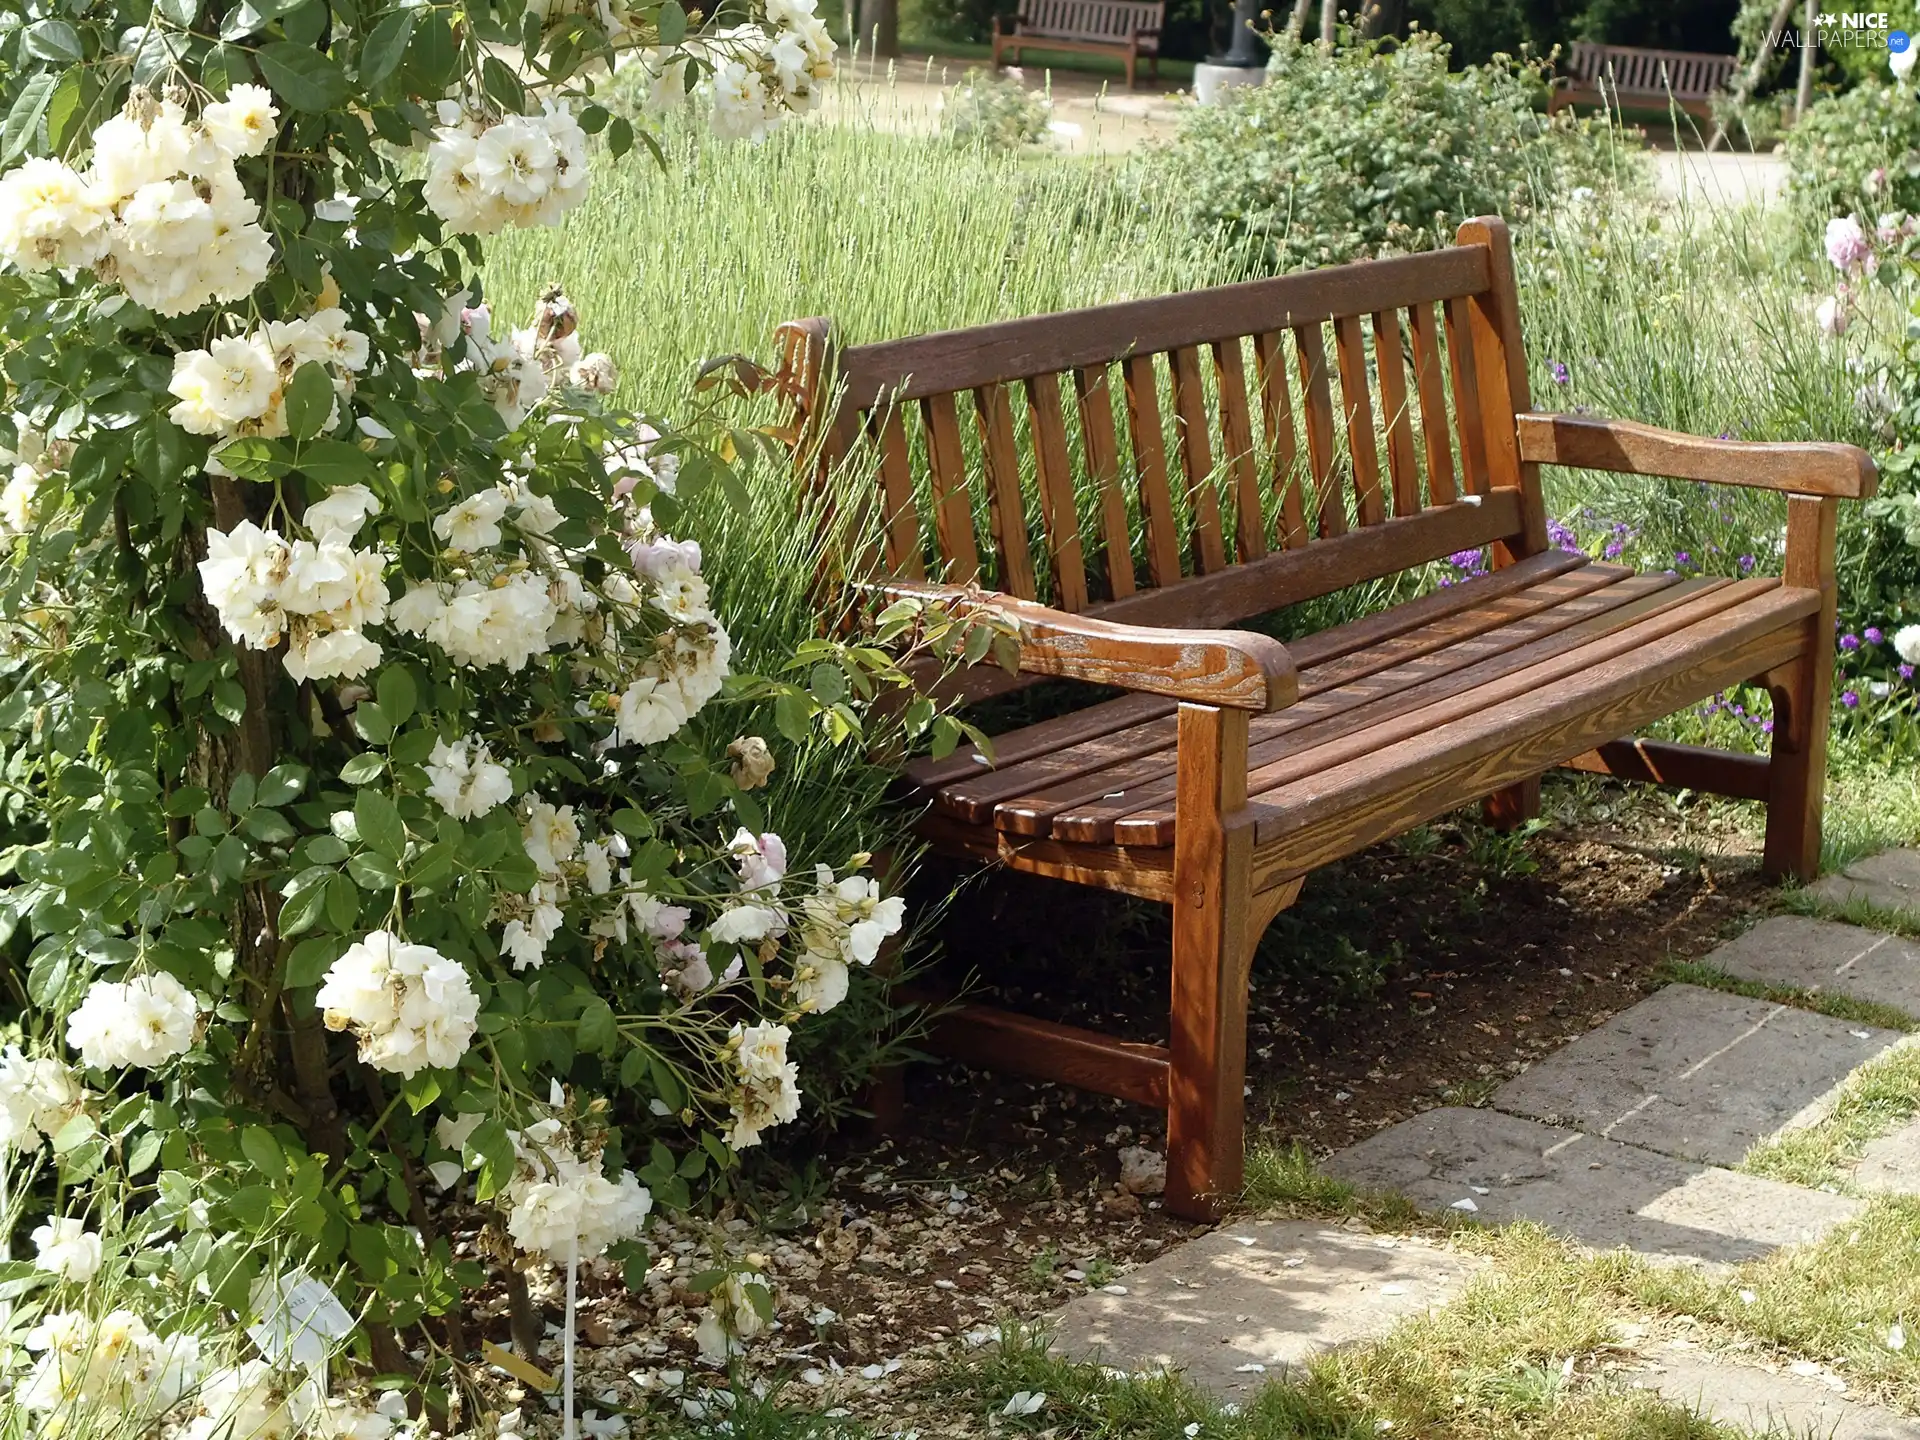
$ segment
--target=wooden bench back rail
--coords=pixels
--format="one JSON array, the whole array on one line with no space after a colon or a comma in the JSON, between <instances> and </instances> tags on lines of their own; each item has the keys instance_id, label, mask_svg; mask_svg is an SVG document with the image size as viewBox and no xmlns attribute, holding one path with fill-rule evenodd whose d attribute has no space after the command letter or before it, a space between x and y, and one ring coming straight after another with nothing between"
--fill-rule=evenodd
<instances>
[{"instance_id":1,"label":"wooden bench back rail","mask_svg":"<svg viewBox=\"0 0 1920 1440\"><path fill-rule=\"evenodd\" d=\"M1017 16L1018 32L1024 36L1118 43L1136 42L1142 54L1156 51L1166 9L1163 0L1023 0Z\"/></svg>"},{"instance_id":2,"label":"wooden bench back rail","mask_svg":"<svg viewBox=\"0 0 1920 1440\"><path fill-rule=\"evenodd\" d=\"M1145 625L1226 624L1465 549L1502 541L1513 555L1545 546L1535 468L1520 461L1514 415L1527 407L1523 367L1506 363L1517 349L1506 232L1495 222L1472 222L1453 249L951 333L852 347L837 355L838 403L814 417L823 467L853 455L874 466L886 571L898 580L986 586L1063 610ZM783 372L827 376L824 321L787 331Z\"/></svg>"},{"instance_id":3,"label":"wooden bench back rail","mask_svg":"<svg viewBox=\"0 0 1920 1440\"><path fill-rule=\"evenodd\" d=\"M1571 48L1566 67L1569 74L1588 88L1599 87L1628 94L1663 96L1670 92L1678 99L1705 99L1725 88L1738 64L1736 57L1689 52L1606 45L1590 42L1576 42Z\"/></svg>"}]
</instances>

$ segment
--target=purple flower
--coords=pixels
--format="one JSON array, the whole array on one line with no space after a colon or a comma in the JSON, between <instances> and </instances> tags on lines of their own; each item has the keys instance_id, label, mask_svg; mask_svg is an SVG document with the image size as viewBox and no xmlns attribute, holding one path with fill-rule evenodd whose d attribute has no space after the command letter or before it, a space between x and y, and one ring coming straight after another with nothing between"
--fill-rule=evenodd
<instances>
[{"instance_id":1,"label":"purple flower","mask_svg":"<svg viewBox=\"0 0 1920 1440\"><path fill-rule=\"evenodd\" d=\"M1863 638L1866 643L1876 645L1882 642L1884 637L1882 632L1878 627L1870 626L1863 631Z\"/></svg>"},{"instance_id":2,"label":"purple flower","mask_svg":"<svg viewBox=\"0 0 1920 1440\"><path fill-rule=\"evenodd\" d=\"M1860 702L1860 696L1854 691L1850 689L1843 691L1840 697L1841 704L1848 709L1856 708Z\"/></svg>"},{"instance_id":3,"label":"purple flower","mask_svg":"<svg viewBox=\"0 0 1920 1440\"><path fill-rule=\"evenodd\" d=\"M1761 732L1770 735L1774 732L1774 722L1770 719L1761 722L1760 727Z\"/></svg>"},{"instance_id":4,"label":"purple flower","mask_svg":"<svg viewBox=\"0 0 1920 1440\"><path fill-rule=\"evenodd\" d=\"M1604 548L1604 557L1608 559L1618 558L1623 553L1624 545L1618 541L1611 541Z\"/></svg>"},{"instance_id":5,"label":"purple flower","mask_svg":"<svg viewBox=\"0 0 1920 1440\"><path fill-rule=\"evenodd\" d=\"M1859 650L1861 641L1858 636L1850 633L1841 636L1838 647L1844 652L1850 653Z\"/></svg>"},{"instance_id":6,"label":"purple flower","mask_svg":"<svg viewBox=\"0 0 1920 1440\"><path fill-rule=\"evenodd\" d=\"M1910 680L1914 674L1914 665L1903 663L1897 667L1897 672L1900 678L1904 680Z\"/></svg>"},{"instance_id":7,"label":"purple flower","mask_svg":"<svg viewBox=\"0 0 1920 1440\"><path fill-rule=\"evenodd\" d=\"M1550 365L1552 379L1556 384L1565 385L1570 384L1570 372L1568 366L1563 362L1555 360Z\"/></svg>"},{"instance_id":8,"label":"purple flower","mask_svg":"<svg viewBox=\"0 0 1920 1440\"><path fill-rule=\"evenodd\" d=\"M1691 557L1689 552L1685 551L1678 551L1674 557L1674 562L1676 567L1683 568L1691 564Z\"/></svg>"},{"instance_id":9,"label":"purple flower","mask_svg":"<svg viewBox=\"0 0 1920 1440\"><path fill-rule=\"evenodd\" d=\"M1740 556L1737 562L1738 570L1743 574L1752 570L1756 564L1755 557L1750 554Z\"/></svg>"}]
</instances>

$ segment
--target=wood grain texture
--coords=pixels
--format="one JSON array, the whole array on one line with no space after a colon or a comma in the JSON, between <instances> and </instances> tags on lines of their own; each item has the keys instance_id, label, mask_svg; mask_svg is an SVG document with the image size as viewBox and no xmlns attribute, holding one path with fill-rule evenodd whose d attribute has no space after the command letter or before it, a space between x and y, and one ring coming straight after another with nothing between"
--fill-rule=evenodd
<instances>
[{"instance_id":1,"label":"wood grain texture","mask_svg":"<svg viewBox=\"0 0 1920 1440\"><path fill-rule=\"evenodd\" d=\"M1153 628L1120 624L1086 615L1075 615L1016 597L989 591L963 591L950 587L902 584L884 587L888 598L910 596L946 604L961 613L978 607L1019 623L1022 671L1063 677L1220 706L1262 711L1290 704L1298 688L1294 665L1282 642L1250 632Z\"/></svg>"},{"instance_id":2,"label":"wood grain texture","mask_svg":"<svg viewBox=\"0 0 1920 1440\"><path fill-rule=\"evenodd\" d=\"M1401 517L1415 514L1422 508L1417 457L1413 436L1411 410L1407 386L1405 347L1397 311L1379 311L1372 318L1375 343L1375 365L1379 380L1394 514Z\"/></svg>"},{"instance_id":3,"label":"wood grain texture","mask_svg":"<svg viewBox=\"0 0 1920 1440\"><path fill-rule=\"evenodd\" d=\"M1078 368L1073 374L1081 424L1082 447L1089 477L1097 487L1110 598L1124 598L1136 592L1131 533L1125 496L1120 481L1115 424L1111 403L1107 365Z\"/></svg>"},{"instance_id":4,"label":"wood grain texture","mask_svg":"<svg viewBox=\"0 0 1920 1440\"><path fill-rule=\"evenodd\" d=\"M1407 314L1414 361L1415 387L1419 398L1422 436L1427 464L1428 500L1432 505L1451 503L1456 496L1454 463L1445 396L1446 382L1440 355L1433 305L1422 303L1409 307Z\"/></svg>"},{"instance_id":5,"label":"wood grain texture","mask_svg":"<svg viewBox=\"0 0 1920 1440\"><path fill-rule=\"evenodd\" d=\"M1463 247L1036 317L843 349L838 370L849 403L864 411L888 397L907 399L1024 379L1039 373L1062 373L1080 366L1331 320L1335 316L1477 293L1489 284L1484 251Z\"/></svg>"},{"instance_id":6,"label":"wood grain texture","mask_svg":"<svg viewBox=\"0 0 1920 1440\"><path fill-rule=\"evenodd\" d=\"M1877 493L1877 471L1867 451L1840 443L1760 442L1695 437L1633 422L1572 415L1525 413L1518 417L1521 454L1530 462L1749 487L1816 496L1864 499Z\"/></svg>"},{"instance_id":7,"label":"wood grain texture","mask_svg":"<svg viewBox=\"0 0 1920 1440\"><path fill-rule=\"evenodd\" d=\"M961 1004L936 1016L924 1041L929 1050L970 1064L1062 1083L1162 1110L1168 1105L1170 1056L1166 1047L1118 1040L1084 1028L1059 1024L977 1004Z\"/></svg>"},{"instance_id":8,"label":"wood grain texture","mask_svg":"<svg viewBox=\"0 0 1920 1440\"><path fill-rule=\"evenodd\" d=\"M1309 534L1304 516L1296 439L1282 332L1262 332L1253 336L1256 365L1256 382L1260 395L1264 433L1272 467L1271 487L1276 498L1276 545L1293 549L1308 542Z\"/></svg>"},{"instance_id":9,"label":"wood grain texture","mask_svg":"<svg viewBox=\"0 0 1920 1440\"><path fill-rule=\"evenodd\" d=\"M966 825L931 814L915 824L916 833L935 849L950 855L1168 904L1173 898L1171 849L1164 847L1132 852L1115 847L1067 845L1006 835L987 827Z\"/></svg>"},{"instance_id":10,"label":"wood grain texture","mask_svg":"<svg viewBox=\"0 0 1920 1440\"><path fill-rule=\"evenodd\" d=\"M1222 462L1227 471L1234 500L1236 546L1239 560L1258 558L1267 553L1266 531L1246 380L1242 342L1237 340L1216 342L1212 347L1220 411L1219 415Z\"/></svg>"},{"instance_id":11,"label":"wood grain texture","mask_svg":"<svg viewBox=\"0 0 1920 1440\"><path fill-rule=\"evenodd\" d=\"M1468 220L1457 229L1458 244L1485 247L1489 258L1489 288L1467 300L1489 480L1494 489L1516 488L1522 499L1522 532L1495 544L1495 566L1547 548L1546 516L1537 467L1520 456L1515 416L1531 410L1529 383L1519 324L1519 305L1508 229L1504 220L1496 216Z\"/></svg>"},{"instance_id":12,"label":"wood grain texture","mask_svg":"<svg viewBox=\"0 0 1920 1440\"><path fill-rule=\"evenodd\" d=\"M1179 843L1175 846L1166 1205L1172 1213L1189 1218L1210 1218L1239 1192L1243 1179L1244 1090L1247 968L1251 958L1250 940L1252 827L1245 822L1247 717L1244 712L1183 703L1179 713Z\"/></svg>"},{"instance_id":13,"label":"wood grain texture","mask_svg":"<svg viewBox=\"0 0 1920 1440\"><path fill-rule=\"evenodd\" d=\"M1153 587L1166 587L1180 580L1182 572L1179 528L1171 497L1159 401L1157 372L1152 354L1131 356L1123 364L1130 444L1137 472L1139 498L1144 522L1149 575Z\"/></svg>"},{"instance_id":14,"label":"wood grain texture","mask_svg":"<svg viewBox=\"0 0 1920 1440\"><path fill-rule=\"evenodd\" d=\"M1362 325L1359 316L1341 316L1334 321L1337 361L1341 384L1343 419L1354 483L1357 523L1362 526L1378 525L1386 518Z\"/></svg>"},{"instance_id":15,"label":"wood grain texture","mask_svg":"<svg viewBox=\"0 0 1920 1440\"><path fill-rule=\"evenodd\" d=\"M1766 835L1763 851L1763 871L1770 876L1811 881L1819 872L1823 838L1824 779L1830 718L1837 603L1835 552L1838 499L1795 495L1789 497L1784 580L1795 592L1813 597L1817 607L1804 624L1800 653L1767 680L1774 704Z\"/></svg>"},{"instance_id":16,"label":"wood grain texture","mask_svg":"<svg viewBox=\"0 0 1920 1440\"><path fill-rule=\"evenodd\" d=\"M1310 485L1307 508L1315 519L1319 535L1325 539L1345 534L1348 528L1344 504L1335 473L1335 421L1327 361L1321 327L1317 324L1294 328L1305 413L1303 418L1308 441Z\"/></svg>"},{"instance_id":17,"label":"wood grain texture","mask_svg":"<svg viewBox=\"0 0 1920 1440\"><path fill-rule=\"evenodd\" d=\"M1214 485L1208 420L1198 353L1193 346L1180 346L1170 353L1176 431L1193 527L1195 568L1202 574L1223 570L1229 562L1224 540L1218 494Z\"/></svg>"},{"instance_id":18,"label":"wood grain texture","mask_svg":"<svg viewBox=\"0 0 1920 1440\"><path fill-rule=\"evenodd\" d=\"M950 394L930 396L920 402L929 460L936 540L946 564L941 578L947 583L964 586L975 584L981 579L966 464L954 397Z\"/></svg>"},{"instance_id":19,"label":"wood grain texture","mask_svg":"<svg viewBox=\"0 0 1920 1440\"><path fill-rule=\"evenodd\" d=\"M1012 413L1007 388L996 384L975 391L976 412L987 475L989 523L999 563L999 586L1019 598L1032 600L1038 593L1031 557Z\"/></svg>"},{"instance_id":20,"label":"wood grain texture","mask_svg":"<svg viewBox=\"0 0 1920 1440\"><path fill-rule=\"evenodd\" d=\"M1765 801L1769 795L1769 765L1766 757L1653 739L1613 740L1564 762L1566 768L1627 780L1686 789L1740 799Z\"/></svg>"},{"instance_id":21,"label":"wood grain texture","mask_svg":"<svg viewBox=\"0 0 1920 1440\"><path fill-rule=\"evenodd\" d=\"M1489 486L1479 379L1476 370L1469 302L1463 298L1446 301L1443 306L1446 351L1460 455L1459 489L1463 495L1487 495Z\"/></svg>"},{"instance_id":22,"label":"wood grain texture","mask_svg":"<svg viewBox=\"0 0 1920 1440\"><path fill-rule=\"evenodd\" d=\"M1049 374L1029 378L1026 385L1042 517L1052 553L1057 608L1076 613L1087 609L1088 595L1084 558L1077 512L1074 479L1057 376Z\"/></svg>"}]
</instances>

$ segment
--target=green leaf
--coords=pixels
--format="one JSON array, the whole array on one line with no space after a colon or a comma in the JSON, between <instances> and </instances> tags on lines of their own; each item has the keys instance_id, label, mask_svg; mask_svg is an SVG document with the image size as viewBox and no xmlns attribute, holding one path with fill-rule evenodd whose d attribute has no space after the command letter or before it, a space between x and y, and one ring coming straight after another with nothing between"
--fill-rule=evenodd
<instances>
[{"instance_id":1,"label":"green leaf","mask_svg":"<svg viewBox=\"0 0 1920 1440\"><path fill-rule=\"evenodd\" d=\"M74 127L85 111L90 81L89 72L82 67L73 67L63 74L50 102L46 115L50 148L57 154L64 152L73 135Z\"/></svg>"},{"instance_id":2,"label":"green leaf","mask_svg":"<svg viewBox=\"0 0 1920 1440\"><path fill-rule=\"evenodd\" d=\"M631 150L634 139L634 131L631 122L624 117L616 116L609 125L606 132L609 153L616 159L622 157Z\"/></svg>"},{"instance_id":3,"label":"green leaf","mask_svg":"<svg viewBox=\"0 0 1920 1440\"><path fill-rule=\"evenodd\" d=\"M298 367L285 391L285 411L290 435L297 440L313 439L324 428L334 406L335 396L332 382L325 367L317 361L308 361Z\"/></svg>"},{"instance_id":4,"label":"green leaf","mask_svg":"<svg viewBox=\"0 0 1920 1440\"><path fill-rule=\"evenodd\" d=\"M275 765L260 780L256 790L255 804L268 808L279 808L299 795L305 784L306 774L304 767L294 764Z\"/></svg>"},{"instance_id":5,"label":"green leaf","mask_svg":"<svg viewBox=\"0 0 1920 1440\"><path fill-rule=\"evenodd\" d=\"M375 90L396 71L405 55L414 27L417 12L412 6L394 10L380 20L368 35L361 52L359 74L361 85L368 90Z\"/></svg>"},{"instance_id":6,"label":"green leaf","mask_svg":"<svg viewBox=\"0 0 1920 1440\"><path fill-rule=\"evenodd\" d=\"M296 110L320 112L342 105L351 93L347 78L338 64L315 49L287 41L265 45L256 54L257 63L270 88Z\"/></svg>"},{"instance_id":7,"label":"green leaf","mask_svg":"<svg viewBox=\"0 0 1920 1440\"><path fill-rule=\"evenodd\" d=\"M79 35L71 24L62 19L48 18L29 25L23 33L26 52L38 58L71 64L80 62L85 56Z\"/></svg>"},{"instance_id":8,"label":"green leaf","mask_svg":"<svg viewBox=\"0 0 1920 1440\"><path fill-rule=\"evenodd\" d=\"M347 872L361 888L372 891L390 890L397 886L400 878L397 863L390 858L372 851L364 851L355 855L348 861Z\"/></svg>"},{"instance_id":9,"label":"green leaf","mask_svg":"<svg viewBox=\"0 0 1920 1440\"><path fill-rule=\"evenodd\" d=\"M336 874L326 887L326 913L329 924L336 931L343 934L349 933L357 928L360 910L359 889L346 874Z\"/></svg>"},{"instance_id":10,"label":"green leaf","mask_svg":"<svg viewBox=\"0 0 1920 1440\"><path fill-rule=\"evenodd\" d=\"M310 928L320 918L325 902L328 883L335 873L329 867L316 865L300 872L285 890L279 920L279 931L284 936L292 936Z\"/></svg>"},{"instance_id":11,"label":"green leaf","mask_svg":"<svg viewBox=\"0 0 1920 1440\"><path fill-rule=\"evenodd\" d=\"M385 772L386 764L385 758L377 752L363 752L351 758L341 769L341 778L345 783L358 787L369 783L378 778Z\"/></svg>"},{"instance_id":12,"label":"green leaf","mask_svg":"<svg viewBox=\"0 0 1920 1440\"><path fill-rule=\"evenodd\" d=\"M395 664L387 667L380 673L376 685L376 699L391 727L398 728L413 714L417 704L418 690L414 677L404 664Z\"/></svg>"},{"instance_id":13,"label":"green leaf","mask_svg":"<svg viewBox=\"0 0 1920 1440\"><path fill-rule=\"evenodd\" d=\"M403 1093L412 1112L417 1114L438 1099L442 1092L442 1087L436 1073L431 1070L424 1070L407 1079L403 1084Z\"/></svg>"},{"instance_id":14,"label":"green leaf","mask_svg":"<svg viewBox=\"0 0 1920 1440\"><path fill-rule=\"evenodd\" d=\"M362 789L356 798L353 812L362 842L397 862L404 853L406 842L406 829L399 810L385 793L376 789Z\"/></svg>"},{"instance_id":15,"label":"green leaf","mask_svg":"<svg viewBox=\"0 0 1920 1440\"><path fill-rule=\"evenodd\" d=\"M518 113L527 107L525 87L511 69L495 56L487 55L482 62L482 87L486 95L509 113Z\"/></svg>"},{"instance_id":16,"label":"green leaf","mask_svg":"<svg viewBox=\"0 0 1920 1440\"><path fill-rule=\"evenodd\" d=\"M688 17L684 8L675 0L665 0L656 17L659 43L663 48L677 45L684 39L688 28Z\"/></svg>"},{"instance_id":17,"label":"green leaf","mask_svg":"<svg viewBox=\"0 0 1920 1440\"><path fill-rule=\"evenodd\" d=\"M618 1037L617 1019L607 1001L595 995L588 1002L581 1014L576 1031L576 1045L582 1053L606 1052L612 1048Z\"/></svg>"},{"instance_id":18,"label":"green leaf","mask_svg":"<svg viewBox=\"0 0 1920 1440\"><path fill-rule=\"evenodd\" d=\"M163 16L181 28L191 28L198 16L200 8L200 0L159 0L159 7Z\"/></svg>"},{"instance_id":19,"label":"green leaf","mask_svg":"<svg viewBox=\"0 0 1920 1440\"><path fill-rule=\"evenodd\" d=\"M340 952L339 942L334 937L317 936L301 941L288 955L284 982L287 987L296 988L316 985L323 979ZM324 896L324 887L314 887L311 893L317 896Z\"/></svg>"},{"instance_id":20,"label":"green leaf","mask_svg":"<svg viewBox=\"0 0 1920 1440\"><path fill-rule=\"evenodd\" d=\"M284 475L291 467L291 461L284 448L271 439L249 437L233 441L219 449L213 457L240 478L269 482ZM136 460L138 456L138 447L136 443Z\"/></svg>"},{"instance_id":21,"label":"green leaf","mask_svg":"<svg viewBox=\"0 0 1920 1440\"><path fill-rule=\"evenodd\" d=\"M240 1140L242 1152L250 1165L264 1177L276 1180L283 1178L287 1170L285 1157L279 1145L270 1132L259 1126L246 1126L241 1131Z\"/></svg>"},{"instance_id":22,"label":"green leaf","mask_svg":"<svg viewBox=\"0 0 1920 1440\"><path fill-rule=\"evenodd\" d=\"M374 477L375 465L373 458L352 443L333 439L320 439L302 447L298 459L298 468L315 481L328 486L341 486L364 482ZM226 452L234 447L230 446L220 454L224 464Z\"/></svg>"}]
</instances>

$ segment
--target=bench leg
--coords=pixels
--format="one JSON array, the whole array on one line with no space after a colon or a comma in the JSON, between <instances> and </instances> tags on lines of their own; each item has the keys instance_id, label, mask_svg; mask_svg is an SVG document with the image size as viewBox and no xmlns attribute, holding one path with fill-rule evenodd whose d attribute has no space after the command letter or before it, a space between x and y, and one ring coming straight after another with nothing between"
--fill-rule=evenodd
<instances>
[{"instance_id":1,"label":"bench leg","mask_svg":"<svg viewBox=\"0 0 1920 1440\"><path fill-rule=\"evenodd\" d=\"M1502 788L1489 796L1483 803L1483 815L1486 824L1498 830L1513 830L1538 817L1541 807L1541 779L1536 776Z\"/></svg>"},{"instance_id":2,"label":"bench leg","mask_svg":"<svg viewBox=\"0 0 1920 1440\"><path fill-rule=\"evenodd\" d=\"M1255 896L1252 890L1253 830L1245 810L1248 713L1183 703L1179 713L1171 991L1167 1209L1183 1218L1211 1219L1240 1192L1243 1180L1247 973L1255 944L1273 917L1299 893L1298 880Z\"/></svg>"},{"instance_id":3,"label":"bench leg","mask_svg":"<svg viewBox=\"0 0 1920 1440\"><path fill-rule=\"evenodd\" d=\"M1807 621L1807 647L1804 655L1766 676L1774 704L1763 872L1770 878L1814 879L1819 874L1827 746L1835 649L1834 624L1837 596L1834 573L1834 549L1838 502L1831 498L1790 496L1784 578L1789 585L1821 589L1825 598L1821 609Z\"/></svg>"},{"instance_id":4,"label":"bench leg","mask_svg":"<svg viewBox=\"0 0 1920 1440\"><path fill-rule=\"evenodd\" d=\"M1126 58L1126 67L1127 87L1130 92L1136 88L1136 69L1138 56L1136 51L1130 49Z\"/></svg>"}]
</instances>

